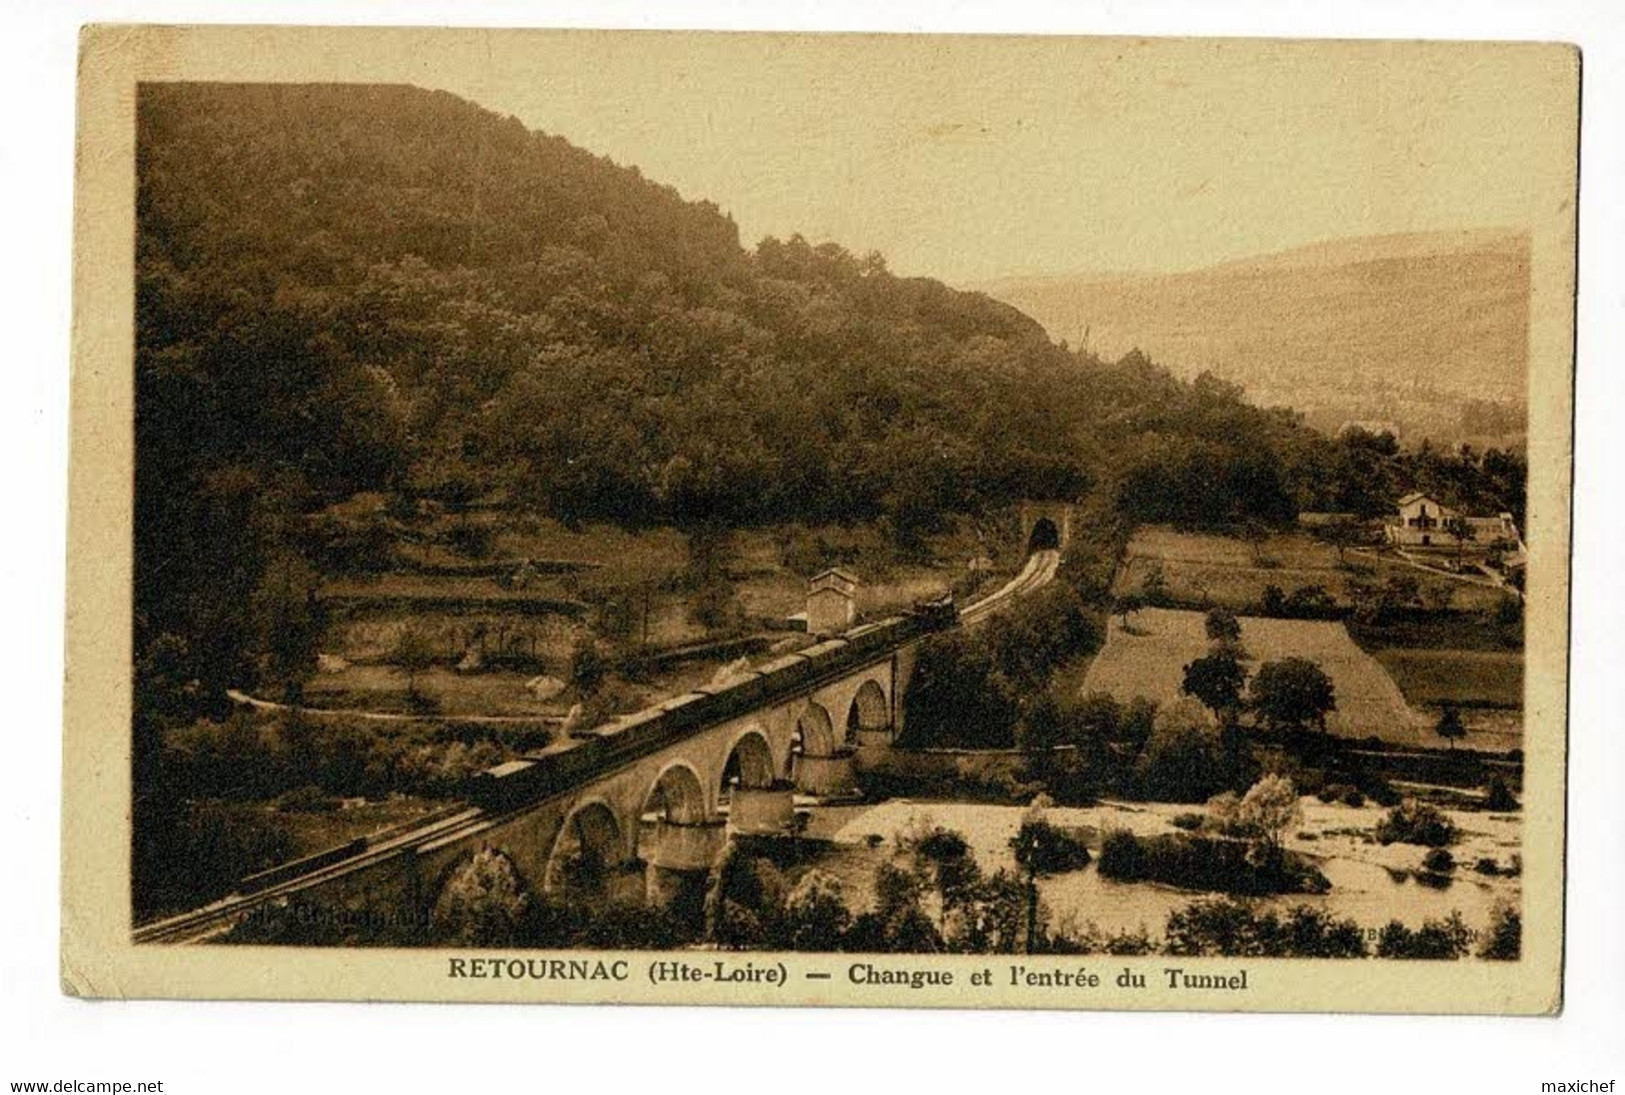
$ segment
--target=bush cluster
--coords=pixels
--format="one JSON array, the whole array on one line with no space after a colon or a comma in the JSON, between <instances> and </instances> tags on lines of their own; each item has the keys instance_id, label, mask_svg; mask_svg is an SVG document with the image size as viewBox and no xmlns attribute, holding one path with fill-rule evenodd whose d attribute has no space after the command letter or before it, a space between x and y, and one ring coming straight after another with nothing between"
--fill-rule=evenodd
<instances>
[{"instance_id":1,"label":"bush cluster","mask_svg":"<svg viewBox=\"0 0 1625 1095\"><path fill-rule=\"evenodd\" d=\"M1335 919L1320 909L1301 904L1287 911L1284 917L1272 910L1260 910L1243 901L1228 898L1202 899L1168 915L1164 948L1167 954L1186 956L1320 958L1362 958L1369 954L1363 937L1355 921Z\"/></svg>"},{"instance_id":2,"label":"bush cluster","mask_svg":"<svg viewBox=\"0 0 1625 1095\"><path fill-rule=\"evenodd\" d=\"M430 726L394 722L328 719L318 722L290 713L270 716L241 712L221 722L203 720L165 734L162 764L165 781L188 797L262 800L288 794L376 797L395 792L433 797L459 794L469 777L522 751L541 747L552 737L546 727L515 724L442 723Z\"/></svg>"},{"instance_id":3,"label":"bush cluster","mask_svg":"<svg viewBox=\"0 0 1625 1095\"><path fill-rule=\"evenodd\" d=\"M1325 893L1331 885L1320 870L1291 853L1273 860L1256 858L1249 843L1237 840L1196 836L1186 833L1140 836L1119 828L1105 834L1097 866L1102 876L1120 881L1151 881L1188 889L1258 896L1285 893Z\"/></svg>"},{"instance_id":4,"label":"bush cluster","mask_svg":"<svg viewBox=\"0 0 1625 1095\"><path fill-rule=\"evenodd\" d=\"M1380 844L1407 843L1439 848L1455 843L1459 835L1456 825L1435 806L1414 800L1406 800L1391 810L1375 827L1373 834Z\"/></svg>"},{"instance_id":5,"label":"bush cluster","mask_svg":"<svg viewBox=\"0 0 1625 1095\"><path fill-rule=\"evenodd\" d=\"M1447 960L1458 959L1470 953L1472 934L1458 912L1453 912L1445 919L1427 919L1419 929L1412 929L1396 920L1386 925L1379 935L1376 953L1378 957L1385 958L1432 960Z\"/></svg>"}]
</instances>

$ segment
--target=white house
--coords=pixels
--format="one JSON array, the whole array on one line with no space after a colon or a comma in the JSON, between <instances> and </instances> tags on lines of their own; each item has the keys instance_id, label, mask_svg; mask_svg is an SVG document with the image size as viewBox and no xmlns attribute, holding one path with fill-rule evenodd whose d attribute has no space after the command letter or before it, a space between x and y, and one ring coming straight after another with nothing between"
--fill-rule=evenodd
<instances>
[{"instance_id":1,"label":"white house","mask_svg":"<svg viewBox=\"0 0 1625 1095\"><path fill-rule=\"evenodd\" d=\"M1502 551L1508 565L1519 565L1525 550L1516 524L1510 512L1503 512L1492 517L1464 515L1423 492L1411 492L1398 501L1395 516L1385 526L1386 538L1395 546L1414 549L1435 549L1481 556L1494 549ZM1458 541L1449 524L1459 518L1464 520L1470 535Z\"/></svg>"}]
</instances>

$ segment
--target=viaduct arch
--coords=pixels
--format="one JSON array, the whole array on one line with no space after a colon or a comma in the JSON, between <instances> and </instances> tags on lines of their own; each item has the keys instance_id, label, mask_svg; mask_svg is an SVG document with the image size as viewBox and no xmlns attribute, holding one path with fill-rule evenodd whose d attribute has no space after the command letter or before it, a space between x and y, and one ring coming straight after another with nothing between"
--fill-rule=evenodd
<instances>
[{"instance_id":1,"label":"viaduct arch","mask_svg":"<svg viewBox=\"0 0 1625 1095\"><path fill-rule=\"evenodd\" d=\"M707 729L556 798L480 824L475 831L423 849L415 874L432 892L422 893L430 908L474 846L485 846L510 856L523 878L538 890L628 899L694 910L702 906L706 882L730 836L789 832L796 822L796 798L833 798L854 794L863 769L889 748L897 733L894 701L912 666L912 650L890 651L884 660Z\"/></svg>"}]
</instances>

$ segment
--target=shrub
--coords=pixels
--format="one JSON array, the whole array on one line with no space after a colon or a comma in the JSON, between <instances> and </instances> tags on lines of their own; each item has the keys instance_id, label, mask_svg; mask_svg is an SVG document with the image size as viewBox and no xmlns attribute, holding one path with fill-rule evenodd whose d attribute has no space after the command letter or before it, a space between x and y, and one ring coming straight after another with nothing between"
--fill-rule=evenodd
<instances>
[{"instance_id":1,"label":"shrub","mask_svg":"<svg viewBox=\"0 0 1625 1095\"><path fill-rule=\"evenodd\" d=\"M1358 926L1351 920L1335 920L1322 910L1301 905L1289 910L1284 920L1273 910L1258 911L1245 902L1227 898L1199 900L1169 915L1165 932L1167 953L1182 956L1336 958L1364 958L1368 951Z\"/></svg>"},{"instance_id":2,"label":"shrub","mask_svg":"<svg viewBox=\"0 0 1625 1095\"><path fill-rule=\"evenodd\" d=\"M1101 949L1103 953L1115 956L1141 956L1154 953L1155 945L1143 927L1136 931L1132 932L1125 931L1111 934L1104 938Z\"/></svg>"},{"instance_id":3,"label":"shrub","mask_svg":"<svg viewBox=\"0 0 1625 1095\"><path fill-rule=\"evenodd\" d=\"M432 913L432 924L437 941L447 945L466 946L508 946L516 943L519 926L527 911L528 893L511 860L505 853L483 847L449 879L437 900Z\"/></svg>"},{"instance_id":4,"label":"shrub","mask_svg":"<svg viewBox=\"0 0 1625 1095\"><path fill-rule=\"evenodd\" d=\"M1391 921L1380 933L1376 952L1378 957L1423 960L1452 960L1461 958L1469 953L1472 934L1460 917L1459 912L1453 912L1443 920L1427 919L1421 928L1413 930L1398 921Z\"/></svg>"},{"instance_id":5,"label":"shrub","mask_svg":"<svg viewBox=\"0 0 1625 1095\"><path fill-rule=\"evenodd\" d=\"M1080 928L1069 920L1047 933L1043 953L1056 954L1102 954L1116 956L1142 956L1156 953L1158 943L1151 937L1143 926L1135 930L1110 933L1104 932L1092 921Z\"/></svg>"},{"instance_id":6,"label":"shrub","mask_svg":"<svg viewBox=\"0 0 1625 1095\"><path fill-rule=\"evenodd\" d=\"M285 812L322 813L334 812L341 807L342 801L335 797L324 794L320 788L312 784L308 784L284 794L277 799L276 809Z\"/></svg>"},{"instance_id":7,"label":"shrub","mask_svg":"<svg viewBox=\"0 0 1625 1095\"><path fill-rule=\"evenodd\" d=\"M1474 866L1475 872L1484 875L1494 876L1499 875L1500 871L1497 861L1493 858L1489 857L1481 857L1476 862Z\"/></svg>"},{"instance_id":8,"label":"shrub","mask_svg":"<svg viewBox=\"0 0 1625 1095\"><path fill-rule=\"evenodd\" d=\"M1267 584L1264 588L1259 606L1259 615L1271 617L1279 617L1286 614L1286 597L1284 591L1276 584Z\"/></svg>"},{"instance_id":9,"label":"shrub","mask_svg":"<svg viewBox=\"0 0 1625 1095\"><path fill-rule=\"evenodd\" d=\"M1098 861L1098 870L1103 877L1125 880L1135 880L1145 877L1145 868L1140 839L1126 829L1112 829L1104 835Z\"/></svg>"},{"instance_id":10,"label":"shrub","mask_svg":"<svg viewBox=\"0 0 1625 1095\"><path fill-rule=\"evenodd\" d=\"M1282 604L1283 614L1301 618L1325 618L1336 614L1337 608L1335 600L1322 585L1309 585L1297 589L1287 596Z\"/></svg>"},{"instance_id":11,"label":"shrub","mask_svg":"<svg viewBox=\"0 0 1625 1095\"><path fill-rule=\"evenodd\" d=\"M1352 958L1365 957L1368 952L1362 932L1353 919L1334 920L1326 910L1305 905L1299 905L1290 910L1283 925L1283 932L1285 939L1284 956L1308 958Z\"/></svg>"},{"instance_id":12,"label":"shrub","mask_svg":"<svg viewBox=\"0 0 1625 1095\"><path fill-rule=\"evenodd\" d=\"M1516 961L1521 955L1521 915L1518 910L1507 904L1497 904L1492 911L1490 924L1478 953L1481 958L1492 960Z\"/></svg>"},{"instance_id":13,"label":"shrub","mask_svg":"<svg viewBox=\"0 0 1625 1095\"><path fill-rule=\"evenodd\" d=\"M489 558L495 548L496 530L491 524L464 518L452 524L445 534L445 540L451 549L461 555L475 559Z\"/></svg>"},{"instance_id":14,"label":"shrub","mask_svg":"<svg viewBox=\"0 0 1625 1095\"><path fill-rule=\"evenodd\" d=\"M583 900L578 896L543 895L530 901L528 914L521 923L515 945L543 949L596 949L667 950L694 942L692 930L682 924L670 910L624 900Z\"/></svg>"},{"instance_id":15,"label":"shrub","mask_svg":"<svg viewBox=\"0 0 1625 1095\"><path fill-rule=\"evenodd\" d=\"M1485 794L1484 807L1488 811L1502 813L1516 811L1519 807L1519 803L1506 782L1501 776L1493 776L1487 785Z\"/></svg>"},{"instance_id":16,"label":"shrub","mask_svg":"<svg viewBox=\"0 0 1625 1095\"><path fill-rule=\"evenodd\" d=\"M1139 837L1125 830L1113 830L1104 837L1098 866L1101 876L1121 881L1150 881L1191 889L1251 895L1286 893L1323 893L1331 887L1324 875L1315 867L1292 855L1283 855L1258 862L1250 855L1251 847L1242 841L1194 836L1184 833Z\"/></svg>"},{"instance_id":17,"label":"shrub","mask_svg":"<svg viewBox=\"0 0 1625 1095\"><path fill-rule=\"evenodd\" d=\"M1406 800L1387 814L1374 829L1374 835L1381 844L1407 843L1439 848L1452 844L1458 839L1458 831L1454 823L1434 806L1414 800Z\"/></svg>"},{"instance_id":18,"label":"shrub","mask_svg":"<svg viewBox=\"0 0 1625 1095\"><path fill-rule=\"evenodd\" d=\"M1010 847L1024 868L1032 865L1040 876L1080 870L1091 862L1092 858L1087 845L1081 836L1039 818L1024 820L1018 834L1011 839Z\"/></svg>"},{"instance_id":19,"label":"shrub","mask_svg":"<svg viewBox=\"0 0 1625 1095\"><path fill-rule=\"evenodd\" d=\"M1171 823L1174 827L1187 831L1195 831L1200 829L1205 821L1204 815L1194 812L1187 812L1176 815L1171 819Z\"/></svg>"},{"instance_id":20,"label":"shrub","mask_svg":"<svg viewBox=\"0 0 1625 1095\"><path fill-rule=\"evenodd\" d=\"M786 942L790 949L799 951L828 952L839 950L852 921L852 916L844 901L840 880L816 869L809 871L791 890L785 902Z\"/></svg>"},{"instance_id":21,"label":"shrub","mask_svg":"<svg viewBox=\"0 0 1625 1095\"><path fill-rule=\"evenodd\" d=\"M1327 804L1340 803L1347 806L1358 807L1365 805L1366 795L1359 787L1347 782L1329 782L1320 789L1316 796L1320 801Z\"/></svg>"},{"instance_id":22,"label":"shrub","mask_svg":"<svg viewBox=\"0 0 1625 1095\"><path fill-rule=\"evenodd\" d=\"M1423 868L1431 873L1446 874L1452 872L1456 865L1453 855L1444 847L1435 847L1430 849L1423 859Z\"/></svg>"}]
</instances>

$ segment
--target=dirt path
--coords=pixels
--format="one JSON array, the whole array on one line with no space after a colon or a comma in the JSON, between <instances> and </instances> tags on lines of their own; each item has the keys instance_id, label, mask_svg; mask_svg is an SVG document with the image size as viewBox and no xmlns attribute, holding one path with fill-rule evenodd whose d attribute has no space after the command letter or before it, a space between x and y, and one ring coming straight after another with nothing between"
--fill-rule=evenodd
<instances>
[{"instance_id":1,"label":"dirt path","mask_svg":"<svg viewBox=\"0 0 1625 1095\"><path fill-rule=\"evenodd\" d=\"M301 705L297 706L262 699L236 689L229 689L226 694L232 701L255 710L288 712L297 711L303 715L319 718L343 717L366 721L413 724L454 722L480 724L535 724L558 725L565 721L566 716L550 715L415 715L348 708L323 708Z\"/></svg>"}]
</instances>

